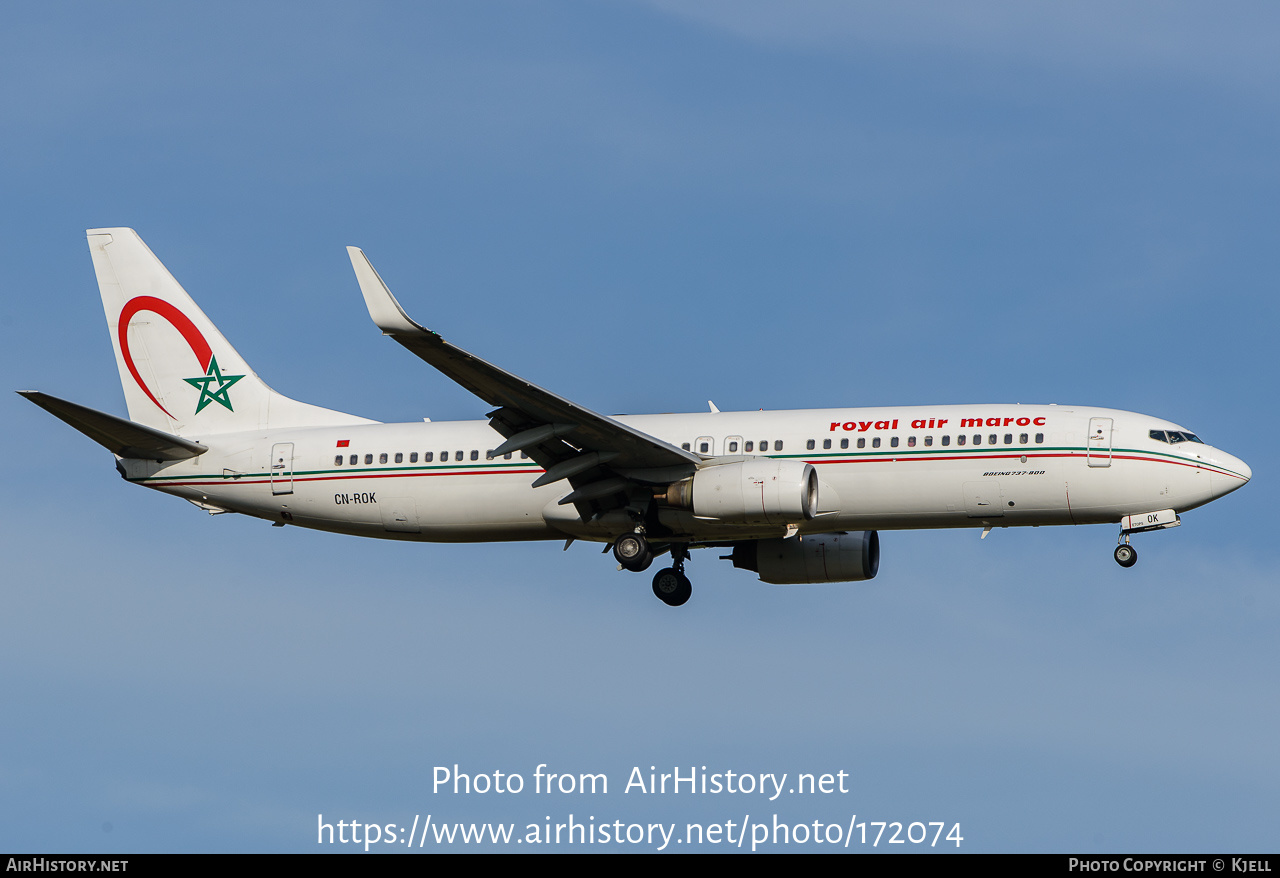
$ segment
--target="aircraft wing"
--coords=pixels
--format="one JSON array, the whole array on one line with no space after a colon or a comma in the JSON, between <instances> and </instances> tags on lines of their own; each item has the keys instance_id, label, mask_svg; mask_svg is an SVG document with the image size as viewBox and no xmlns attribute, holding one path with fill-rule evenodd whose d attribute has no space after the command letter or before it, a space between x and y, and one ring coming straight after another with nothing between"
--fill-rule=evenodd
<instances>
[{"instance_id":1,"label":"aircraft wing","mask_svg":"<svg viewBox=\"0 0 1280 878\"><path fill-rule=\"evenodd\" d=\"M347 247L368 310L376 326L403 346L496 409L488 414L492 427L508 439L495 450L495 456L522 449L548 471L533 483L537 486L567 478L576 490L561 502L584 503L624 490L626 482L669 483L692 473L700 459L697 455L576 404L469 353L409 318L359 247Z\"/></svg>"}]
</instances>

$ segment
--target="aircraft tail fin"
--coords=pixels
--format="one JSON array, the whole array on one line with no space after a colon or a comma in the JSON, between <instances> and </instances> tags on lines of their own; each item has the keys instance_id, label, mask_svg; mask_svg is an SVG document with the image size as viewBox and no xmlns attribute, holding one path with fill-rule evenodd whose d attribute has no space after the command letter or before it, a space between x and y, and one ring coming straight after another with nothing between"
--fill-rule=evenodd
<instances>
[{"instance_id":1,"label":"aircraft tail fin","mask_svg":"<svg viewBox=\"0 0 1280 878\"><path fill-rule=\"evenodd\" d=\"M130 417L136 423L179 436L236 432L273 427L310 426L369 423L373 421L292 400L274 391L256 375L132 228L88 229L87 236Z\"/></svg>"}]
</instances>

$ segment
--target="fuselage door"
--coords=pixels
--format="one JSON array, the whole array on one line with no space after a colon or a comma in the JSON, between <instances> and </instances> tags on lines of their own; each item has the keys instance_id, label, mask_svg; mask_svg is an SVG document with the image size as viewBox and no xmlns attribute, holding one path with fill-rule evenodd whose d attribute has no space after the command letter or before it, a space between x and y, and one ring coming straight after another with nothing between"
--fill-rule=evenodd
<instances>
[{"instance_id":1,"label":"fuselage door","mask_svg":"<svg viewBox=\"0 0 1280 878\"><path fill-rule=\"evenodd\" d=\"M715 455L713 437L704 436L697 439L694 444L693 449L694 453L709 455Z\"/></svg>"},{"instance_id":2,"label":"fuselage door","mask_svg":"<svg viewBox=\"0 0 1280 878\"><path fill-rule=\"evenodd\" d=\"M1087 461L1089 467L1107 467L1111 466L1112 450L1112 436L1113 418L1094 417L1089 420L1089 434L1087 438Z\"/></svg>"},{"instance_id":3,"label":"fuselage door","mask_svg":"<svg viewBox=\"0 0 1280 878\"><path fill-rule=\"evenodd\" d=\"M277 443L272 446L270 473L270 478L273 495L293 494L293 443Z\"/></svg>"},{"instance_id":4,"label":"fuselage door","mask_svg":"<svg viewBox=\"0 0 1280 878\"><path fill-rule=\"evenodd\" d=\"M724 455L729 456L739 455L743 454L743 441L741 436L730 436L725 438Z\"/></svg>"}]
</instances>

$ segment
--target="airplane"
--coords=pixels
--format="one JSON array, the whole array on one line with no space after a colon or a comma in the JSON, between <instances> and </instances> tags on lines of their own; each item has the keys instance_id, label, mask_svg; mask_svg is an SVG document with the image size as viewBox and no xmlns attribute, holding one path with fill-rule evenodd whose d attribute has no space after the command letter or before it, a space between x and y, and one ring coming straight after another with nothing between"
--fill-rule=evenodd
<instances>
[{"instance_id":1,"label":"airplane","mask_svg":"<svg viewBox=\"0 0 1280 878\"><path fill-rule=\"evenodd\" d=\"M664 554L671 562L652 578L652 592L667 605L681 606L693 592L684 566L694 548L728 548L722 558L774 585L870 580L879 572L879 530L981 527L983 539L996 527L1119 523L1115 560L1124 568L1137 562L1130 535L1180 526L1180 515L1239 488L1251 479L1250 467L1175 423L1132 412L1086 406L994 404L733 412L604 416L466 352L409 318L360 248L347 249L367 309L376 327L487 404L486 421L388 424L292 400L261 380L131 228L105 228L86 231L130 418L126 419L36 391L18 392L111 451L124 480L186 499L211 514L235 512L286 525L385 539L446 542L555 540L595 542L612 553L620 569L641 572Z\"/></svg>"}]
</instances>

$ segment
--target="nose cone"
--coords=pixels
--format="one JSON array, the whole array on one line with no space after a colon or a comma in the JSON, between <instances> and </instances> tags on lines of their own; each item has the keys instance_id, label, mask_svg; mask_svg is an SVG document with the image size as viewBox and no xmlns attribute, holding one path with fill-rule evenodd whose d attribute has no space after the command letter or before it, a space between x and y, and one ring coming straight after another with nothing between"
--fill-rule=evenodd
<instances>
[{"instance_id":1,"label":"nose cone","mask_svg":"<svg viewBox=\"0 0 1280 878\"><path fill-rule=\"evenodd\" d=\"M1231 455L1215 450L1211 460L1214 467L1210 471L1211 490L1214 497L1220 497L1241 487L1251 479L1252 472L1249 466L1243 461Z\"/></svg>"}]
</instances>

